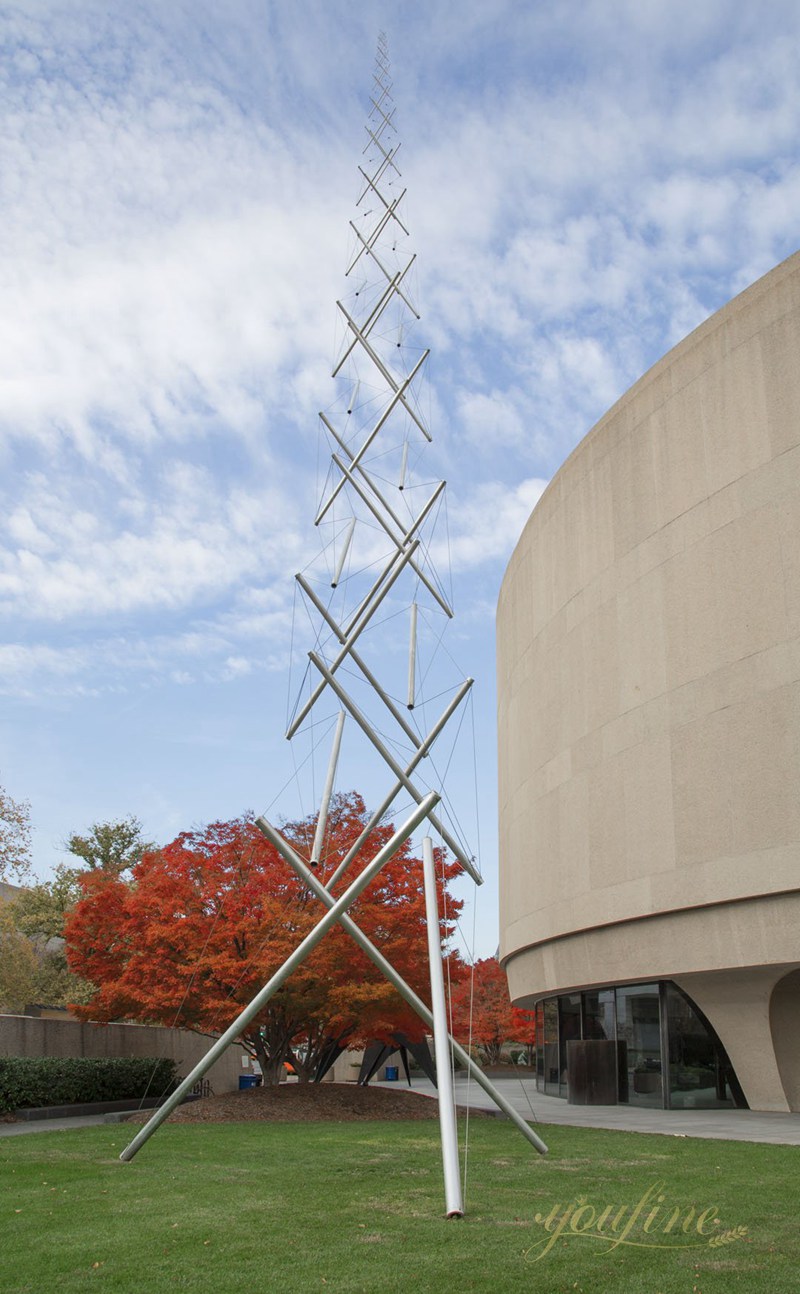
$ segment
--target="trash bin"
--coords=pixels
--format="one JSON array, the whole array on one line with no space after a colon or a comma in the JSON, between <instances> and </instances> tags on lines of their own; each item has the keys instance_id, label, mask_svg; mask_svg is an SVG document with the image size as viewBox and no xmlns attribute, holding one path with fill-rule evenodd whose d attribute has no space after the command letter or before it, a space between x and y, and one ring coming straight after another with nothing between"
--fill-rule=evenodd
<instances>
[{"instance_id":1,"label":"trash bin","mask_svg":"<svg viewBox=\"0 0 800 1294\"><path fill-rule=\"evenodd\" d=\"M257 1086L258 1076L254 1074L244 1074L239 1076L239 1091L254 1088Z\"/></svg>"},{"instance_id":2,"label":"trash bin","mask_svg":"<svg viewBox=\"0 0 800 1294\"><path fill-rule=\"evenodd\" d=\"M386 1066L385 1073L386 1081L398 1081L399 1075L399 1068L396 1066Z\"/></svg>"}]
</instances>

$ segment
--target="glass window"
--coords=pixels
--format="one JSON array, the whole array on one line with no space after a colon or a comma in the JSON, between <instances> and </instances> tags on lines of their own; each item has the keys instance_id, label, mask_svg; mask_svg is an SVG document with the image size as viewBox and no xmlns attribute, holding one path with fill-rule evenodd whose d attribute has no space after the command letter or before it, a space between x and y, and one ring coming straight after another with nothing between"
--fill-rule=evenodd
<instances>
[{"instance_id":1,"label":"glass window","mask_svg":"<svg viewBox=\"0 0 800 1294\"><path fill-rule=\"evenodd\" d=\"M558 1064L559 1058L558 1035L558 1001L555 997L544 1001L543 1055L544 1083L544 1093L559 1096L559 1069Z\"/></svg>"},{"instance_id":2,"label":"glass window","mask_svg":"<svg viewBox=\"0 0 800 1294\"><path fill-rule=\"evenodd\" d=\"M559 1095L564 1097L568 1096L567 1075L567 1042L581 1039L581 994L564 995L558 999L559 1007Z\"/></svg>"},{"instance_id":3,"label":"glass window","mask_svg":"<svg viewBox=\"0 0 800 1294\"><path fill-rule=\"evenodd\" d=\"M583 1037L587 1039L603 1039L614 1040L616 1032L614 989L604 989L583 993Z\"/></svg>"},{"instance_id":4,"label":"glass window","mask_svg":"<svg viewBox=\"0 0 800 1294\"><path fill-rule=\"evenodd\" d=\"M712 1029L693 1007L688 999L673 984L667 984L666 993L669 1051L669 1094L671 1108L712 1108L733 1106L734 1100L730 1085L737 1086L727 1055Z\"/></svg>"},{"instance_id":5,"label":"glass window","mask_svg":"<svg viewBox=\"0 0 800 1294\"><path fill-rule=\"evenodd\" d=\"M626 1047L625 1067L628 1081L627 1099L632 1104L660 1108L665 1104L662 1079L659 997L658 984L645 984L616 988L616 1005L617 1037ZM625 1100L625 1094L620 1091L620 1099Z\"/></svg>"},{"instance_id":6,"label":"glass window","mask_svg":"<svg viewBox=\"0 0 800 1294\"><path fill-rule=\"evenodd\" d=\"M647 1107L700 1108L746 1106L746 1101L723 1047L705 1017L673 983L663 982L594 990L547 999L536 1004L536 1087L545 1094L567 1097L567 1049L569 1041L581 1039L618 1040L618 1100Z\"/></svg>"}]
</instances>

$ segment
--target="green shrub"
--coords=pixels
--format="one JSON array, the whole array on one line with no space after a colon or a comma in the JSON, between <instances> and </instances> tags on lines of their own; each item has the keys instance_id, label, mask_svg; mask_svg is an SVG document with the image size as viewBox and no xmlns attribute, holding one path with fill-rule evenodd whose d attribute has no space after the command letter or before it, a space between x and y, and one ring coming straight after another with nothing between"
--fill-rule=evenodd
<instances>
[{"instance_id":1,"label":"green shrub","mask_svg":"<svg viewBox=\"0 0 800 1294\"><path fill-rule=\"evenodd\" d=\"M176 1086L175 1062L165 1058L12 1058L0 1058L0 1113L17 1109L66 1104L139 1099L146 1095L159 1097Z\"/></svg>"}]
</instances>

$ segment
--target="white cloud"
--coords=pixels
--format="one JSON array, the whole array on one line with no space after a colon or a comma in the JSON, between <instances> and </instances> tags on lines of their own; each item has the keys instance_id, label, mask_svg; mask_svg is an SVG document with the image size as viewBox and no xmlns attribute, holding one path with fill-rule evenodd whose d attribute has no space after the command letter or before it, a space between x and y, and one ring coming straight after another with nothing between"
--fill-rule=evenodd
<instances>
[{"instance_id":1,"label":"white cloud","mask_svg":"<svg viewBox=\"0 0 800 1294\"><path fill-rule=\"evenodd\" d=\"M0 554L0 610L20 616L55 620L199 605L238 588L243 583L281 576L300 548L292 502L273 482L248 487L247 483L225 484L207 470L185 462L163 462L161 480L146 494L135 486L115 501L124 505L129 522L119 525L118 513L80 510L78 483L70 490L52 489L41 475L28 480L25 501L14 509L6 523L11 541Z\"/></svg>"},{"instance_id":2,"label":"white cloud","mask_svg":"<svg viewBox=\"0 0 800 1294\"><path fill-rule=\"evenodd\" d=\"M87 822L109 766L92 761L86 704L97 717L119 691L130 710L156 694L170 741L189 728L178 766L166 763L158 783L159 813L176 830L203 815L211 798L206 767L194 761L193 686L203 690L209 745L228 754L235 741L227 709L215 717L210 698L252 691L268 709L290 648L293 573L315 549L313 475L324 479L327 451L316 465L316 412L333 398L327 374L342 278L375 34L385 19L377 0L345 9L319 0L291 6L229 0L224 12L209 0L137 0L137 5L45 0L7 10L0 84L4 126L0 147L0 613L9 631L0 653L0 684L20 725L3 733L7 748L38 777L37 741L68 750L59 777L66 787L77 743L88 761L81 785ZM708 313L794 248L800 189L800 88L796 76L800 11L788 0L757 9L727 2L585 0L579 22L566 19L564 6L464 0L459 6L407 4L389 31L411 236L420 258L414 293L423 317L413 341L433 346L428 389L420 394L435 440L416 466L418 481L448 478L450 542L440 521L432 544L437 570L453 561L459 615L451 631L470 672L491 676L491 614L504 565L547 478L618 394ZM389 619L377 635L401 678L406 637ZM197 789L198 803L164 804L164 788L183 777ZM301 657L314 631L301 617L294 650ZM125 751L149 769L154 752L149 728L146 751ZM375 531L367 558L384 555L387 542ZM57 778L30 789L46 803ZM129 785L145 785L135 766Z\"/></svg>"},{"instance_id":3,"label":"white cloud","mask_svg":"<svg viewBox=\"0 0 800 1294\"><path fill-rule=\"evenodd\" d=\"M465 491L450 500L450 539L447 548L441 540L432 549L434 560L439 567L446 564L448 554L454 570L463 571L497 558L507 560L531 512L547 484L546 480L531 477L511 487L500 481L485 482L471 491Z\"/></svg>"}]
</instances>

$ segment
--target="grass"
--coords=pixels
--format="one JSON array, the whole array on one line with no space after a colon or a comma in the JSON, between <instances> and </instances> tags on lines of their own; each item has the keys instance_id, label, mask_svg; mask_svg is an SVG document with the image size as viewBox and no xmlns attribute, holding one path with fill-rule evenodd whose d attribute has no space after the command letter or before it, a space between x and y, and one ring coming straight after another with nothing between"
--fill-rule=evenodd
<instances>
[{"instance_id":1,"label":"grass","mask_svg":"<svg viewBox=\"0 0 800 1294\"><path fill-rule=\"evenodd\" d=\"M538 1157L508 1122L475 1119L470 1126L466 1218L445 1221L438 1126L418 1123L177 1125L164 1127L127 1166L117 1159L132 1132L122 1124L0 1139L0 1289L6 1294L145 1292L227 1294L237 1291L510 1291L538 1289L550 1294L730 1294L796 1294L800 1261L798 1149L557 1127L543 1129L550 1155ZM614 1234L598 1239L592 1212L629 1205ZM625 1243L611 1249L636 1203L651 1193ZM661 1229L677 1209L680 1217L667 1234ZM739 1228L747 1235L709 1246ZM705 1210L704 1232L698 1236L695 1218ZM575 1231L564 1212L571 1204L575 1210Z\"/></svg>"}]
</instances>

